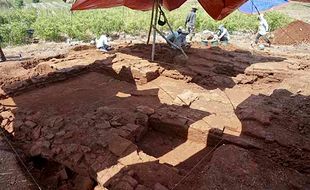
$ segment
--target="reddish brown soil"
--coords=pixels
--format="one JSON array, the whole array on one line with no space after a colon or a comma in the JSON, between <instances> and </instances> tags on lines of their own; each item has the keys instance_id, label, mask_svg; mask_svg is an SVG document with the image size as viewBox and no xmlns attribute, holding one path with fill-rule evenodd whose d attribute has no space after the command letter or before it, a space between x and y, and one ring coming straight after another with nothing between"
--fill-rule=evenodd
<instances>
[{"instance_id":1,"label":"reddish brown soil","mask_svg":"<svg viewBox=\"0 0 310 190\"><path fill-rule=\"evenodd\" d=\"M310 145L310 97L309 74L310 64L307 57L289 55L285 56L272 53L254 52L239 49L233 45L211 48L195 44L187 52L189 58L185 59L166 45L162 44L157 46L156 62L150 62L148 53L151 47L143 44L123 44L108 54L103 54L88 46L74 48L68 54L24 61L8 62L0 65L0 116L1 130L5 130L14 146L26 155L25 162L42 189L83 190L159 190L176 189L180 190L215 189L308 189L310 185L309 175ZM8 175L4 178L0 175L0 185L12 189L21 189L21 183L7 185ZM22 167L6 154L1 154L0 158L16 168ZM0 167L0 174L4 174L10 167ZM23 177L29 175L16 169L15 173ZM25 177L26 182L30 184L28 189L33 189L31 180Z\"/></svg>"},{"instance_id":2,"label":"reddish brown soil","mask_svg":"<svg viewBox=\"0 0 310 190\"><path fill-rule=\"evenodd\" d=\"M291 23L287 26L283 28L278 29L275 31L274 32L274 36L273 43L276 44L286 45L295 44L306 43L310 43L310 24L298 20Z\"/></svg>"}]
</instances>

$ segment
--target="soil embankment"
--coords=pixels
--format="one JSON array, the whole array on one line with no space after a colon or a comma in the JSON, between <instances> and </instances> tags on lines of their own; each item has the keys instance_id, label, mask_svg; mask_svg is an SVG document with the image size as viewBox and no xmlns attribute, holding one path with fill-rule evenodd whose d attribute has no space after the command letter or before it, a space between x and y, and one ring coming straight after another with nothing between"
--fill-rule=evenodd
<instances>
[{"instance_id":1,"label":"soil embankment","mask_svg":"<svg viewBox=\"0 0 310 190\"><path fill-rule=\"evenodd\" d=\"M275 44L284 45L288 45L304 43L310 43L310 24L298 20L291 23L287 26L283 28L277 29L277 30L273 32L274 36L273 43Z\"/></svg>"}]
</instances>

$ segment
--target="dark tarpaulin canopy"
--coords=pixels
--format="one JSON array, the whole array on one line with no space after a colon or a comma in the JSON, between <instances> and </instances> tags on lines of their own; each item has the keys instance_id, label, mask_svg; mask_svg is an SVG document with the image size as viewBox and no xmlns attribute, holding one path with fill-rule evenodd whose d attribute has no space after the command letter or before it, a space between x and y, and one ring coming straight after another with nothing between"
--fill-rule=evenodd
<instances>
[{"instance_id":1,"label":"dark tarpaulin canopy","mask_svg":"<svg viewBox=\"0 0 310 190\"><path fill-rule=\"evenodd\" d=\"M154 0L77 0L73 5L71 9L72 11L77 10L97 9L104 8L109 8L119 6L125 6L132 9L136 10L140 10L144 11L151 10L153 6ZM224 18L242 5L247 0L198 0L201 5L205 10L212 18L216 20L220 20ZM164 8L171 11L172 10L179 8L182 4L186 2L186 0L161 0L160 3Z\"/></svg>"}]
</instances>

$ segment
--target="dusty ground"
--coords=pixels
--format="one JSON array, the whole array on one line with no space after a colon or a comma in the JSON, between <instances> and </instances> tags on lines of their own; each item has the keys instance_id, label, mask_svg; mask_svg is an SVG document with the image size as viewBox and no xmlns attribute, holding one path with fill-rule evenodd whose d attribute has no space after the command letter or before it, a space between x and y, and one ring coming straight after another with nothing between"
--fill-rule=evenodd
<instances>
[{"instance_id":1,"label":"dusty ground","mask_svg":"<svg viewBox=\"0 0 310 190\"><path fill-rule=\"evenodd\" d=\"M276 10L278 10L278 11L288 15L293 18L299 20L301 20L310 24L310 13L309 15L310 7L310 1L308 0L301 0L300 2L292 1L289 2L289 4L282 7ZM296 14L297 13L299 14Z\"/></svg>"},{"instance_id":2,"label":"dusty ground","mask_svg":"<svg viewBox=\"0 0 310 190\"><path fill-rule=\"evenodd\" d=\"M43 189L76 189L80 190L97 189L139 190L190 189L310 189L310 157L310 56L303 48L277 46L260 51L246 48L247 44L230 45L210 48L196 43L186 53L190 56L187 60L163 44L157 46L156 62L148 61L151 47L143 44L122 44L109 54L103 54L88 46L79 46L72 49L64 48L59 55L56 50L45 56L29 55L29 59L0 63L1 104L0 108L1 124L16 149L26 154L24 161L34 177ZM11 161L14 173L28 179L27 183L33 183L19 163ZM7 187L6 167L1 167L0 186ZM10 189L20 189L20 181L10 184ZM29 190L37 187L29 185ZM298 49L292 53L291 48ZM40 54L41 50L35 50Z\"/></svg>"}]
</instances>

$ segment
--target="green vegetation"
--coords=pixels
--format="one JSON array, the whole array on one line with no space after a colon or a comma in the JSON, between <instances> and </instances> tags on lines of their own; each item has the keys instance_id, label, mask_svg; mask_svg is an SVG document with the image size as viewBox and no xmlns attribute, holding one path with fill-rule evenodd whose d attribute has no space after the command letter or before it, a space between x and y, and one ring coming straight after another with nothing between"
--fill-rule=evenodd
<instances>
[{"instance_id":1,"label":"green vegetation","mask_svg":"<svg viewBox=\"0 0 310 190\"><path fill-rule=\"evenodd\" d=\"M22 8L24 5L24 1L22 0L15 0L15 7L20 8Z\"/></svg>"},{"instance_id":2,"label":"green vegetation","mask_svg":"<svg viewBox=\"0 0 310 190\"><path fill-rule=\"evenodd\" d=\"M13 7L12 2L4 0L0 0L0 12L2 8L3 9L7 9L11 7Z\"/></svg>"},{"instance_id":3,"label":"green vegetation","mask_svg":"<svg viewBox=\"0 0 310 190\"><path fill-rule=\"evenodd\" d=\"M0 38L2 38L4 45L14 45L26 43L27 34L26 29L35 29L35 37L43 40L54 41L60 41L69 38L75 38L79 40L89 40L103 33L110 34L112 33L123 32L134 35L142 34L148 31L150 22L150 12L136 11L121 7L101 10L79 11L72 13L67 9L62 8L46 9L7 9L4 11L0 11ZM204 12L202 8L198 11L197 20L197 31L207 30L214 30L222 23L231 31L256 31L258 23L256 15L246 15L236 11L222 21L215 21ZM186 4L174 11L165 13L174 29L184 25L184 20L192 4ZM275 12L270 12L265 15L272 31L287 24L293 20L282 13ZM167 25L162 30L168 30Z\"/></svg>"}]
</instances>

